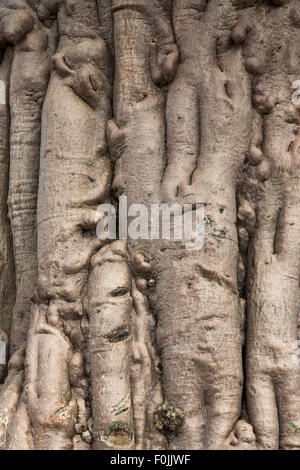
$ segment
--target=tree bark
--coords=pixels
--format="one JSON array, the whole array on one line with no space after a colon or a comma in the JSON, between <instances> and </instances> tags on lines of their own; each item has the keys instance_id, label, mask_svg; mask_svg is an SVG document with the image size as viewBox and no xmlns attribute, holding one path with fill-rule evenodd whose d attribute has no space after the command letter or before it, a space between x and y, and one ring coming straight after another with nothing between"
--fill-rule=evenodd
<instances>
[{"instance_id":1,"label":"tree bark","mask_svg":"<svg viewBox=\"0 0 300 470\"><path fill-rule=\"evenodd\" d=\"M300 79L300 0L14 0L0 0L0 165L1 211L0 250L0 358L6 355L0 366L0 449L86 450L207 449L249 450L260 449L300 449L300 312L299 291L300 261L300 190L299 159L300 113L297 84ZM204 242L201 249L187 247L186 240L166 239L163 235L133 237L122 232L122 222L130 223L141 210L149 214L155 204L188 212L195 223L200 205L204 211ZM98 236L97 225L105 220L101 204L114 206L119 222L115 236L108 226L106 240ZM126 195L129 212L128 221L119 203ZM148 235L154 227L148 217Z\"/></svg>"}]
</instances>

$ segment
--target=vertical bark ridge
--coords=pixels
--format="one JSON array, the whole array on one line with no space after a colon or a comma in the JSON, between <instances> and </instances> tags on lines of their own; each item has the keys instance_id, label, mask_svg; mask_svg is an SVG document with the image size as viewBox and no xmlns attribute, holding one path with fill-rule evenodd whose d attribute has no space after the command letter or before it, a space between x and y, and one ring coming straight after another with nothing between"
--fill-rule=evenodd
<instances>
[{"instance_id":1,"label":"vertical bark ridge","mask_svg":"<svg viewBox=\"0 0 300 470\"><path fill-rule=\"evenodd\" d=\"M14 45L12 63L10 68L9 87L10 136L9 149L10 154L9 171L9 186L8 203L13 242L16 284L16 300L12 316L10 348L12 357L8 365L8 375L1 399L1 408L2 422L6 424L2 429L1 445L4 445L9 435L10 419L14 420L13 412L16 411L22 389L20 385L24 375L21 370L21 361L24 355L30 310L30 300L36 280L36 207L40 141L41 109L47 86L49 63L47 51L47 34L39 22L34 12L24 0L16 4L8 0L3 3L1 11L1 42Z\"/></svg>"},{"instance_id":2,"label":"vertical bark ridge","mask_svg":"<svg viewBox=\"0 0 300 470\"><path fill-rule=\"evenodd\" d=\"M148 207L153 203L158 201L165 156L164 141L165 137L164 124L164 92L155 85L154 81L160 85L167 83L173 78L178 60L178 53L170 20L158 1L150 7L146 2L135 1L129 2L115 1L113 5L115 40L115 55L118 66L115 72L114 99L114 120L108 123L107 132L112 158L116 160L113 187L118 195L127 194L129 204L143 202ZM136 336L133 340L133 359L132 374L133 388L136 392L133 396L133 409L136 432L136 448L162 448L167 445L166 440L153 426L153 411L163 400L156 355L151 343L155 341L151 334L152 315L150 315L145 293L133 286L132 294L137 306L133 311L132 326ZM147 283L143 273L135 269L134 278L141 284ZM136 262L136 247L129 245L129 253L133 266ZM143 246L138 252L143 258ZM141 330L148 334L142 339ZM130 38L125 38L130 31ZM149 384L145 382L148 375ZM127 46L128 39L131 47Z\"/></svg>"},{"instance_id":3,"label":"vertical bark ridge","mask_svg":"<svg viewBox=\"0 0 300 470\"><path fill-rule=\"evenodd\" d=\"M236 449L299 449L300 405L299 346L299 170L300 118L298 98L300 0L75 0L2 0L0 10L1 80L5 83L6 100L0 102L0 174L2 226L0 232L0 341L11 342L8 367L0 367L0 449ZM205 242L201 249L188 250L187 240L135 239L119 234L120 240L98 240L95 227L104 215L96 209L101 202L117 204L120 195L126 195L131 212L152 210L152 203L183 209L187 203L195 220L197 204L204 205ZM9 158L9 222L5 216ZM16 290L16 298L11 327L11 310ZM13 252L9 242L12 230Z\"/></svg>"},{"instance_id":4,"label":"vertical bark ridge","mask_svg":"<svg viewBox=\"0 0 300 470\"><path fill-rule=\"evenodd\" d=\"M9 177L9 129L10 125L9 102L9 79L13 54L12 47L8 47L2 51L3 52L0 68L1 101L0 108L1 133L0 138L0 168L1 206L0 251L1 255L0 280L0 303L1 307L0 328L0 339L4 344L6 354L8 358L10 332L13 308L15 300L14 258L13 255L11 230L7 214L8 210L7 205L8 181ZM6 364L0 364L0 384L4 381L7 369Z\"/></svg>"},{"instance_id":5,"label":"vertical bark ridge","mask_svg":"<svg viewBox=\"0 0 300 470\"><path fill-rule=\"evenodd\" d=\"M298 213L299 199L298 151L299 113L298 106L291 103L291 85L298 77L299 68L295 60L295 45L298 41L299 33L296 17L299 12L299 2L295 2L291 8L290 2L278 2L279 9L264 4L264 16L253 24L253 12L247 11L241 15L232 35L235 42L242 44L245 67L255 74L252 95L256 116L252 141L248 153L248 171L239 203L240 241L245 247L249 236L250 240L247 263L248 270L247 283L247 329L245 362L247 406L250 420L254 428L258 449L299 448L299 436L294 432L289 423L299 423L299 397L300 383L297 359L297 326L299 307L299 252Z\"/></svg>"},{"instance_id":6,"label":"vertical bark ridge","mask_svg":"<svg viewBox=\"0 0 300 470\"><path fill-rule=\"evenodd\" d=\"M93 449L133 449L135 437L134 433L130 377L131 349L131 322L132 300L130 293L131 287L131 274L128 265L126 245L124 241L116 241L104 247L93 257L88 292L88 312L90 324L90 332L89 347L93 404Z\"/></svg>"}]
</instances>

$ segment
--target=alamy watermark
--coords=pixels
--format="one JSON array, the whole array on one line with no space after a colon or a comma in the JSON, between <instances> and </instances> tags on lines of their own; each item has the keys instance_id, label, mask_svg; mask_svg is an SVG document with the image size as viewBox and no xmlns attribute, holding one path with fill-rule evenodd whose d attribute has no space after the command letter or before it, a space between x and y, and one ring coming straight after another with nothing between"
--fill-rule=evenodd
<instances>
[{"instance_id":1,"label":"alamy watermark","mask_svg":"<svg viewBox=\"0 0 300 470\"><path fill-rule=\"evenodd\" d=\"M127 196L120 196L118 207L118 219L116 208L111 204L102 204L97 207L97 220L99 220L96 230L98 238L104 240L118 239L147 240L168 240L181 241L187 250L199 250L203 247L204 241L204 204L186 204L182 205L175 203L171 205L167 204L151 204L149 207L143 204L133 204L128 207Z\"/></svg>"}]
</instances>

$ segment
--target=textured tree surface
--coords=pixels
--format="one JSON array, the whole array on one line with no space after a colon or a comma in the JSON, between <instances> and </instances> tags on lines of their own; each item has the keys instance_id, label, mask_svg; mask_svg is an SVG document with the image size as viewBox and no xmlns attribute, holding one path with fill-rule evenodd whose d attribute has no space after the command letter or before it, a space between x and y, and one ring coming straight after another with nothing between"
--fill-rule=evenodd
<instances>
[{"instance_id":1,"label":"textured tree surface","mask_svg":"<svg viewBox=\"0 0 300 470\"><path fill-rule=\"evenodd\" d=\"M6 363L0 364L0 449L139 449L247 449L300 449L300 108L293 83L300 79L300 0L0 0L0 346L6 349ZM204 246L199 250L187 250L183 242L162 239L100 239L96 233L100 204L116 204L126 194L129 205L191 204L193 215L197 204L204 205Z\"/></svg>"}]
</instances>

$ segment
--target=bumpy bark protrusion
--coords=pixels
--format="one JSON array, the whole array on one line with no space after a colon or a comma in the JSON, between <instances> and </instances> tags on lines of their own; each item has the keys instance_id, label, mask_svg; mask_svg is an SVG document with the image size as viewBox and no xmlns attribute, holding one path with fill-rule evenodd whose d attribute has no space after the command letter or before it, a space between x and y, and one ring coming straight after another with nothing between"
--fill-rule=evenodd
<instances>
[{"instance_id":1,"label":"bumpy bark protrusion","mask_svg":"<svg viewBox=\"0 0 300 470\"><path fill-rule=\"evenodd\" d=\"M256 443L256 437L253 431L252 427L248 422L241 418L236 424L233 431L230 434L224 446L224 449L229 450L257 450Z\"/></svg>"}]
</instances>

